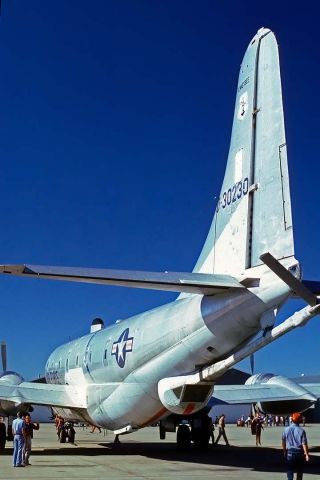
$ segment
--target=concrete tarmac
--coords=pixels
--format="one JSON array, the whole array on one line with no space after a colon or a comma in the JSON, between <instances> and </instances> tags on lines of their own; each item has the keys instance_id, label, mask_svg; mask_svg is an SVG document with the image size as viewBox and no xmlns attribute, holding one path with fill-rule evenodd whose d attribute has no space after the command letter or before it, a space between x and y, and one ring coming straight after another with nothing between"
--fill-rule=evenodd
<instances>
[{"instance_id":1,"label":"concrete tarmac","mask_svg":"<svg viewBox=\"0 0 320 480\"><path fill-rule=\"evenodd\" d=\"M189 452L177 451L174 433L169 433L164 441L159 439L158 427L149 427L129 435L120 437L121 445L113 446L114 435L110 432L91 433L89 428L76 427L76 445L58 443L54 425L42 424L39 431L36 431L30 461L33 465L23 468L12 468L12 442L7 442L5 451L0 453L0 479L9 480L15 479L32 480L42 479L57 480L132 479L166 479L175 480L196 479L253 480L268 479L273 480L286 479L281 443L282 427L270 427L262 431L262 446L255 447L255 437L251 435L250 429L227 425L226 430L231 447L227 447L223 444L213 447L211 443L207 451L200 452L192 448ZM311 461L306 468L305 479L320 478L320 424L314 424L305 426L310 447Z\"/></svg>"}]
</instances>

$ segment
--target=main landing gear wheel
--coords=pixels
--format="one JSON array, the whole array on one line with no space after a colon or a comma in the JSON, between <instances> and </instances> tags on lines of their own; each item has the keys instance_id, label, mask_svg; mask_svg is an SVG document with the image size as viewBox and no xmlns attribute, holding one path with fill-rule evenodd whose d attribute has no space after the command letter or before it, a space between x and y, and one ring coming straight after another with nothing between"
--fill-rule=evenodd
<instances>
[{"instance_id":1,"label":"main landing gear wheel","mask_svg":"<svg viewBox=\"0 0 320 480\"><path fill-rule=\"evenodd\" d=\"M177 430L177 448L181 450L185 450L190 449L191 443L191 433L190 429L188 425L180 425Z\"/></svg>"}]
</instances>

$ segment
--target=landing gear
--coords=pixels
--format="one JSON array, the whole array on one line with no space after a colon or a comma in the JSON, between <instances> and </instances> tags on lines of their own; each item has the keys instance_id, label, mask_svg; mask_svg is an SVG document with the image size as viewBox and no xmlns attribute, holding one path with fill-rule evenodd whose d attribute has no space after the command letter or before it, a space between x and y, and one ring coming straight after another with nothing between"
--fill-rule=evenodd
<instances>
[{"instance_id":1,"label":"landing gear","mask_svg":"<svg viewBox=\"0 0 320 480\"><path fill-rule=\"evenodd\" d=\"M159 430L160 438L161 440L165 440L166 436L166 430L164 426L160 423Z\"/></svg>"},{"instance_id":2,"label":"landing gear","mask_svg":"<svg viewBox=\"0 0 320 480\"><path fill-rule=\"evenodd\" d=\"M206 430L202 429L193 428L192 431L192 440L195 447L196 448L200 450L204 450L208 448L210 437L210 435Z\"/></svg>"},{"instance_id":3,"label":"landing gear","mask_svg":"<svg viewBox=\"0 0 320 480\"><path fill-rule=\"evenodd\" d=\"M66 442L70 443L74 443L75 439L75 431L71 422L67 422L62 426L61 427L59 433L59 442L62 443L66 443Z\"/></svg>"},{"instance_id":4,"label":"landing gear","mask_svg":"<svg viewBox=\"0 0 320 480\"><path fill-rule=\"evenodd\" d=\"M7 434L7 440L9 441L13 441L14 439L13 433L12 430L12 425L13 417L8 417L8 421Z\"/></svg>"},{"instance_id":5,"label":"landing gear","mask_svg":"<svg viewBox=\"0 0 320 480\"><path fill-rule=\"evenodd\" d=\"M186 450L190 449L191 445L191 432L190 428L187 424L183 424L178 426L177 433L177 448L181 450Z\"/></svg>"},{"instance_id":6,"label":"landing gear","mask_svg":"<svg viewBox=\"0 0 320 480\"><path fill-rule=\"evenodd\" d=\"M0 450L4 450L5 449L6 439L6 423L5 425L4 421L0 421Z\"/></svg>"},{"instance_id":7,"label":"landing gear","mask_svg":"<svg viewBox=\"0 0 320 480\"><path fill-rule=\"evenodd\" d=\"M176 438L177 448L180 450L188 450L192 447L199 450L207 450L211 438L213 446L214 444L214 426L211 418L205 410L199 414L199 412L195 415L186 416L170 415L164 419L160 420L159 427L160 439L166 439L166 432L176 432Z\"/></svg>"},{"instance_id":8,"label":"landing gear","mask_svg":"<svg viewBox=\"0 0 320 480\"><path fill-rule=\"evenodd\" d=\"M67 435L64 427L62 427L59 434L59 442L61 443L65 443L66 441Z\"/></svg>"},{"instance_id":9,"label":"landing gear","mask_svg":"<svg viewBox=\"0 0 320 480\"><path fill-rule=\"evenodd\" d=\"M203 450L207 449L209 445L210 438L213 433L212 422L211 418L207 415L198 418L194 418L192 422L191 427L192 440L196 448Z\"/></svg>"}]
</instances>

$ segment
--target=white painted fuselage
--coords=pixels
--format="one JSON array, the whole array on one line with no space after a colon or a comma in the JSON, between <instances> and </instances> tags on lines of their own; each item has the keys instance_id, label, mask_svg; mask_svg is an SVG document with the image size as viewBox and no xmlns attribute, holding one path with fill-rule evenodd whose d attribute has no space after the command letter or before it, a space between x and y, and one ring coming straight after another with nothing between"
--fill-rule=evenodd
<instances>
[{"instance_id":1,"label":"white painted fuselage","mask_svg":"<svg viewBox=\"0 0 320 480\"><path fill-rule=\"evenodd\" d=\"M60 346L50 356L46 365L46 378L48 383L68 384L77 386L86 398L87 408L83 410L55 410L63 414L65 418L83 419L113 430L118 430L126 427L139 428L153 422L168 413L158 395L158 383L162 378L188 374L217 361L238 350L261 330L261 319L264 313L275 308L285 300L289 293L288 287L282 282L273 280L269 286L233 291L212 297L208 296L192 295L138 315Z\"/></svg>"}]
</instances>

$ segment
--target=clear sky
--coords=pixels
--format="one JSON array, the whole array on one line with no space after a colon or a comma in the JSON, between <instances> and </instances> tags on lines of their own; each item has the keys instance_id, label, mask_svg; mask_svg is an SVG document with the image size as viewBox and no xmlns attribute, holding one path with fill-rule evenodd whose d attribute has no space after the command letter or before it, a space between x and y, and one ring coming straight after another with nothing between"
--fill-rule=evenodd
<instances>
[{"instance_id":1,"label":"clear sky","mask_svg":"<svg viewBox=\"0 0 320 480\"><path fill-rule=\"evenodd\" d=\"M296 255L302 263L306 279L320 279L319 226L320 175L319 158L319 33L317 2L303 2L297 11L290 2L237 2L158 0L3 0L0 21L0 58L1 200L0 263L26 263L165 271L191 271L200 252L212 219L228 152L239 66L248 43L261 26L274 30L279 43L291 185ZM92 319L98 316L110 323L172 300L174 295L161 292L4 277L0 277L0 338L8 342L8 368L20 372L29 379L43 373L47 356L59 344L88 332ZM315 318L307 326L289 334L256 355L256 372L267 371L288 375L320 373L318 361L320 318ZM285 307L285 316L304 304L296 301ZM241 366L249 370L248 361Z\"/></svg>"}]
</instances>

